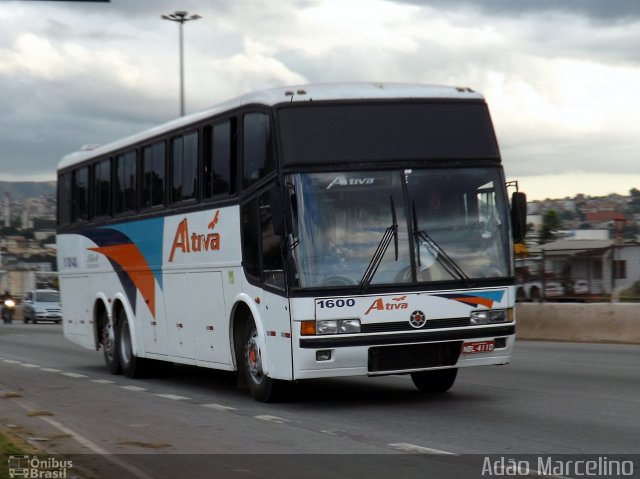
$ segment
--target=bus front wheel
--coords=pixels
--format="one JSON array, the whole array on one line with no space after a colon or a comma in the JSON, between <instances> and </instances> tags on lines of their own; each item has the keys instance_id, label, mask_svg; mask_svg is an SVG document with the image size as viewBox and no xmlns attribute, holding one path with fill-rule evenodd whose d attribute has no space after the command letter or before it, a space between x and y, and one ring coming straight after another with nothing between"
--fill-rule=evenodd
<instances>
[{"instance_id":1,"label":"bus front wheel","mask_svg":"<svg viewBox=\"0 0 640 479\"><path fill-rule=\"evenodd\" d=\"M279 398L283 385L281 381L275 380L264 374L262 352L258 340L258 332L253 322L249 322L245 330L243 352L243 366L246 383L252 397L256 400L262 402L271 402L275 401Z\"/></svg>"},{"instance_id":2,"label":"bus front wheel","mask_svg":"<svg viewBox=\"0 0 640 479\"><path fill-rule=\"evenodd\" d=\"M429 371L423 371L411 373L411 377L418 390L423 393L443 393L449 390L453 386L458 372L457 368Z\"/></svg>"}]
</instances>

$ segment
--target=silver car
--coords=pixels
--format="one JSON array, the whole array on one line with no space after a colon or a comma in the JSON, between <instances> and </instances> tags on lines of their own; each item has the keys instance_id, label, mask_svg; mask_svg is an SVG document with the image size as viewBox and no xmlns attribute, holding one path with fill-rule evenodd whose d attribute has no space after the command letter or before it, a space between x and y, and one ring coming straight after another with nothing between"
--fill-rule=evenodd
<instances>
[{"instance_id":1,"label":"silver car","mask_svg":"<svg viewBox=\"0 0 640 479\"><path fill-rule=\"evenodd\" d=\"M24 323L44 321L50 321L61 324L62 316L59 291L50 289L36 289L28 292L25 296L23 302L23 319Z\"/></svg>"}]
</instances>

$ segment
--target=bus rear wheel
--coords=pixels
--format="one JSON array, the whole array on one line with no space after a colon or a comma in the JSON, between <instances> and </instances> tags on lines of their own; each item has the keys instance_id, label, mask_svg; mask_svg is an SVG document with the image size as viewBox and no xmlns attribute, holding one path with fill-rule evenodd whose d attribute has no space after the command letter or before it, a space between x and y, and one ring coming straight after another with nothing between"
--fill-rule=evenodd
<instances>
[{"instance_id":1,"label":"bus rear wheel","mask_svg":"<svg viewBox=\"0 0 640 479\"><path fill-rule=\"evenodd\" d=\"M443 393L449 390L454 385L458 370L457 368L429 371L423 371L411 373L411 377L418 390L423 393Z\"/></svg>"},{"instance_id":2,"label":"bus rear wheel","mask_svg":"<svg viewBox=\"0 0 640 479\"><path fill-rule=\"evenodd\" d=\"M117 353L117 336L115 333L115 328L107 322L102 323L101 340L105 363L110 373L114 375L122 374L122 368Z\"/></svg>"},{"instance_id":3,"label":"bus rear wheel","mask_svg":"<svg viewBox=\"0 0 640 479\"><path fill-rule=\"evenodd\" d=\"M117 356L123 372L126 377L133 379L144 377L148 374L149 364L147 359L137 357L133 351L132 340L129 322L125 312L122 309L119 314L118 331L116 346Z\"/></svg>"},{"instance_id":4,"label":"bus rear wheel","mask_svg":"<svg viewBox=\"0 0 640 479\"><path fill-rule=\"evenodd\" d=\"M262 402L273 402L279 399L281 395L283 387L282 381L275 380L269 377L264 373L262 359L262 354L258 340L259 336L256 328L253 322L248 322L245 332L243 344L243 368L247 386L252 397L256 400Z\"/></svg>"}]
</instances>

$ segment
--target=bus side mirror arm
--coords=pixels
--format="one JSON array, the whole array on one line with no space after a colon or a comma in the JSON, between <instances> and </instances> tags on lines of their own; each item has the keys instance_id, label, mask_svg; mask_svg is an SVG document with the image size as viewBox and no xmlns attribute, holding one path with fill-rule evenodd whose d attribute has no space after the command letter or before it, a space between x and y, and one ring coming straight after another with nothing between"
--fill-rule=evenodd
<instances>
[{"instance_id":1,"label":"bus side mirror arm","mask_svg":"<svg viewBox=\"0 0 640 479\"><path fill-rule=\"evenodd\" d=\"M511 207L511 220L514 243L522 242L526 235L527 202L525 193L520 192L514 192L512 196Z\"/></svg>"}]
</instances>

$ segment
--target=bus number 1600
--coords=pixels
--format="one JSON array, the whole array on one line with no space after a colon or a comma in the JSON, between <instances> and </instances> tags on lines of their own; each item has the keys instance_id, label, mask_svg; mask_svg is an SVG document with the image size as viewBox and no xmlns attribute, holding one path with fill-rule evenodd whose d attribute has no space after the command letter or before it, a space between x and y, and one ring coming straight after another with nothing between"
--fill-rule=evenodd
<instances>
[{"instance_id":1,"label":"bus number 1600","mask_svg":"<svg viewBox=\"0 0 640 479\"><path fill-rule=\"evenodd\" d=\"M348 299L339 299L335 300L331 299L327 300L322 300L318 301L319 308L332 308L336 307L338 308L347 307L351 307L355 306L355 299L352 298Z\"/></svg>"}]
</instances>

